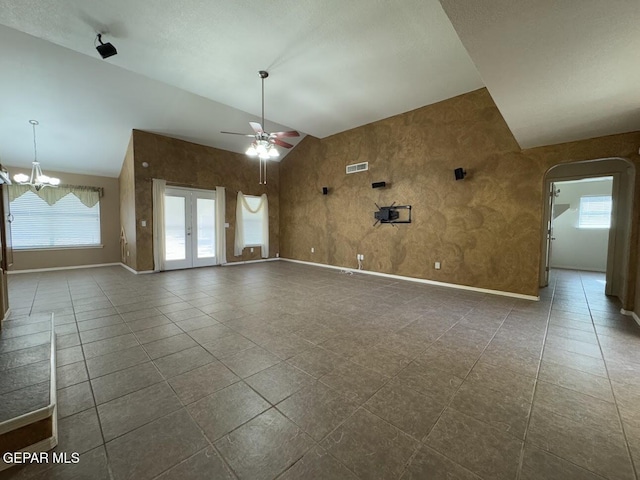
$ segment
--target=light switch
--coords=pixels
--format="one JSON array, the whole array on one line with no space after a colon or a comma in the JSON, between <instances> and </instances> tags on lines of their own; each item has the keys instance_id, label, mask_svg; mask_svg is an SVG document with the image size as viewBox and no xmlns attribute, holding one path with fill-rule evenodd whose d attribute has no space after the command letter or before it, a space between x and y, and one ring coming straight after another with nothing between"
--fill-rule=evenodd
<instances>
[{"instance_id":1,"label":"light switch","mask_svg":"<svg viewBox=\"0 0 640 480\"><path fill-rule=\"evenodd\" d=\"M228 223L226 223L224 224L225 228L229 228L230 226L230 224Z\"/></svg>"},{"instance_id":2,"label":"light switch","mask_svg":"<svg viewBox=\"0 0 640 480\"><path fill-rule=\"evenodd\" d=\"M141 226L144 227L146 227L146 220L142 220L141 222Z\"/></svg>"}]
</instances>

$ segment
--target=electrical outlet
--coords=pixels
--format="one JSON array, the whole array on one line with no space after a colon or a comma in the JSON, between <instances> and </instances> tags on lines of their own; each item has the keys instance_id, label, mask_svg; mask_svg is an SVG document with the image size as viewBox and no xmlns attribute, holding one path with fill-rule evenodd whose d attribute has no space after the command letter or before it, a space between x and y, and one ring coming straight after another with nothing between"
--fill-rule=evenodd
<instances>
[{"instance_id":1,"label":"electrical outlet","mask_svg":"<svg viewBox=\"0 0 640 480\"><path fill-rule=\"evenodd\" d=\"M361 254L360 256L360 260L363 261L364 259L364 254Z\"/></svg>"},{"instance_id":2,"label":"electrical outlet","mask_svg":"<svg viewBox=\"0 0 640 480\"><path fill-rule=\"evenodd\" d=\"M141 226L144 227L146 227L146 220L142 220L141 222Z\"/></svg>"},{"instance_id":3,"label":"electrical outlet","mask_svg":"<svg viewBox=\"0 0 640 480\"><path fill-rule=\"evenodd\" d=\"M254 248L252 248L254 247L250 248L250 253L253 253L254 252Z\"/></svg>"},{"instance_id":4,"label":"electrical outlet","mask_svg":"<svg viewBox=\"0 0 640 480\"><path fill-rule=\"evenodd\" d=\"M311 247L311 253L315 253L315 248L313 247Z\"/></svg>"},{"instance_id":5,"label":"electrical outlet","mask_svg":"<svg viewBox=\"0 0 640 480\"><path fill-rule=\"evenodd\" d=\"M437 270L441 269L441 262L435 262L435 269Z\"/></svg>"}]
</instances>

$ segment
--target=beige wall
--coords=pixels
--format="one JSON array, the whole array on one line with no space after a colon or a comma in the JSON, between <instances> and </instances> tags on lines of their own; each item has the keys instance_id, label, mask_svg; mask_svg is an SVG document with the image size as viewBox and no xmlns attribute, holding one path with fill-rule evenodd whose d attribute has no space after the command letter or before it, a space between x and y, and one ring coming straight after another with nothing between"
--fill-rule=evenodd
<instances>
[{"instance_id":1,"label":"beige wall","mask_svg":"<svg viewBox=\"0 0 640 480\"><path fill-rule=\"evenodd\" d=\"M103 188L104 194L100 199L100 205L102 248L84 248L37 250L26 251L14 250L14 263L11 270L22 270L65 267L113 263L120 262L119 245L119 233L120 229L119 212L119 190L118 179L100 176L82 175L45 170L45 174L59 178L63 184L99 187ZM18 173L30 174L31 172L21 168L13 167L7 167L12 176Z\"/></svg>"},{"instance_id":2,"label":"beige wall","mask_svg":"<svg viewBox=\"0 0 640 480\"><path fill-rule=\"evenodd\" d=\"M633 309L637 317L640 317L640 256L636 255L637 269L636 274L637 272L635 287L635 297L636 301ZM640 251L640 236L639 234L635 249L636 252Z\"/></svg>"},{"instance_id":3,"label":"beige wall","mask_svg":"<svg viewBox=\"0 0 640 480\"><path fill-rule=\"evenodd\" d=\"M136 229L135 206L134 158L133 143L133 136L129 143L122 167L119 179L120 203L120 224L124 232L127 244L124 248L124 255L121 254L121 261L131 268L136 269Z\"/></svg>"},{"instance_id":4,"label":"beige wall","mask_svg":"<svg viewBox=\"0 0 640 480\"><path fill-rule=\"evenodd\" d=\"M545 172L557 163L616 156L629 159L639 166L640 132L521 151L486 88L323 139L307 137L280 165L281 253L283 257L355 268L357 252L365 255L364 268L368 270L530 295L538 295L543 182ZM413 224L395 227L388 225L373 226L374 201L377 205L408 204L413 206ZM345 175L346 164L369 161L369 172ZM636 190L632 246L637 243L639 196ZM454 181L453 169L464 167L468 174L464 181ZM371 182L387 181L387 189L371 189ZM637 258L634 253L631 262L635 287ZM328 196L321 195L322 185L331 188ZM435 261L441 262L441 270L434 270Z\"/></svg>"},{"instance_id":5,"label":"beige wall","mask_svg":"<svg viewBox=\"0 0 640 480\"><path fill-rule=\"evenodd\" d=\"M136 223L135 244L129 237L131 255L135 255L135 270L140 271L153 270L152 178L165 179L169 185L174 185L205 189L213 189L217 186L226 187L226 222L230 223L230 228L226 229L227 262L254 260L260 259L260 249L254 249L253 254L246 248L241 257L234 257L233 247L235 227L236 196L238 191L251 195L261 195L266 192L269 201L270 247L269 257L275 257L279 249L279 169L278 162L269 163L267 185L259 185L258 161L243 155L150 133L133 130L133 164L135 180L135 217ZM130 183L121 174L120 182ZM142 166L143 162L150 164L147 168ZM142 226L142 220L146 220L146 227ZM128 205L127 212L133 211Z\"/></svg>"}]
</instances>

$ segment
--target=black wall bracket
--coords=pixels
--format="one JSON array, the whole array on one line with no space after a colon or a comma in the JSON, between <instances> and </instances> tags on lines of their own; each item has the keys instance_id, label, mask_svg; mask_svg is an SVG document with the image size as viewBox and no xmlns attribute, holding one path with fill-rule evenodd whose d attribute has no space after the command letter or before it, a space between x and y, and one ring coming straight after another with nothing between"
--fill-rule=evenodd
<instances>
[{"instance_id":1,"label":"black wall bracket","mask_svg":"<svg viewBox=\"0 0 640 480\"><path fill-rule=\"evenodd\" d=\"M381 207L375 204L379 211L373 213L376 220L373 226L375 226L379 223L384 223L394 225L400 223L406 224L411 222L412 205L395 205L395 201L392 205ZM409 215L401 215L401 211L407 211Z\"/></svg>"}]
</instances>

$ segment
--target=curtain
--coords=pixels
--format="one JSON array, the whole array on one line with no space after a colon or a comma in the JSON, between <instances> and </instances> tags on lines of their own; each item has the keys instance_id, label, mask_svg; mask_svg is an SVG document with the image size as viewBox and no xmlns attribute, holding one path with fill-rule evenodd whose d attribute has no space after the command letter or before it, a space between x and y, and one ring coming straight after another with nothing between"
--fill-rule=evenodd
<instances>
[{"instance_id":1,"label":"curtain","mask_svg":"<svg viewBox=\"0 0 640 480\"><path fill-rule=\"evenodd\" d=\"M238 191L236 211L236 227L234 247L234 256L242 256L242 251L246 246L244 231L243 213L245 209L249 212L254 213L261 213L262 240L260 245L262 258L268 258L269 254L269 227L268 204L267 195L263 194L260 198L260 202L258 203L257 207L253 208L247 202L243 193Z\"/></svg>"},{"instance_id":2,"label":"curtain","mask_svg":"<svg viewBox=\"0 0 640 480\"><path fill-rule=\"evenodd\" d=\"M165 268L165 200L166 180L157 179L153 179L152 191L153 203L153 236L154 272L163 271Z\"/></svg>"},{"instance_id":3,"label":"curtain","mask_svg":"<svg viewBox=\"0 0 640 480\"><path fill-rule=\"evenodd\" d=\"M227 263L226 256L226 230L225 226L226 220L225 216L226 202L225 203L226 198L225 187L216 187L215 220L216 242L216 257L218 265Z\"/></svg>"},{"instance_id":4,"label":"curtain","mask_svg":"<svg viewBox=\"0 0 640 480\"><path fill-rule=\"evenodd\" d=\"M268 258L269 254L269 224L268 207L268 203L266 194L263 194L261 203L263 220L262 223L262 231L263 241L261 246L262 254L262 258Z\"/></svg>"},{"instance_id":5,"label":"curtain","mask_svg":"<svg viewBox=\"0 0 640 480\"><path fill-rule=\"evenodd\" d=\"M245 245L244 238L243 211L244 196L240 190L237 195L236 216L236 224L234 246L234 256L241 256Z\"/></svg>"},{"instance_id":6,"label":"curtain","mask_svg":"<svg viewBox=\"0 0 640 480\"><path fill-rule=\"evenodd\" d=\"M94 187L73 186L61 185L55 188L49 187L43 188L39 191L28 185L13 184L9 186L9 200L11 202L18 198L28 191L32 192L38 196L51 206L64 197L69 194L75 195L86 207L91 208L97 204L101 195L101 189Z\"/></svg>"}]
</instances>

